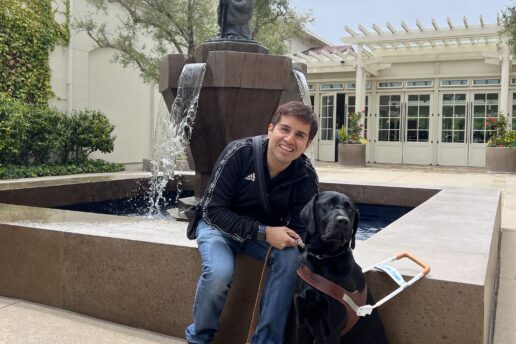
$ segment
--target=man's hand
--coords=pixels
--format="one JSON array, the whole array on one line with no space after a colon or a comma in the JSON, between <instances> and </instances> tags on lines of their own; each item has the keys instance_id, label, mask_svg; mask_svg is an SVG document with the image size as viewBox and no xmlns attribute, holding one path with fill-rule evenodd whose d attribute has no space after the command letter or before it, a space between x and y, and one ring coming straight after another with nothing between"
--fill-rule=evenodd
<instances>
[{"instance_id":1,"label":"man's hand","mask_svg":"<svg viewBox=\"0 0 516 344\"><path fill-rule=\"evenodd\" d=\"M289 228L284 226L280 227L274 227L266 226L266 241L272 246L278 249L283 249L288 247L292 247L296 246L298 242L302 242L300 236L293 230Z\"/></svg>"}]
</instances>

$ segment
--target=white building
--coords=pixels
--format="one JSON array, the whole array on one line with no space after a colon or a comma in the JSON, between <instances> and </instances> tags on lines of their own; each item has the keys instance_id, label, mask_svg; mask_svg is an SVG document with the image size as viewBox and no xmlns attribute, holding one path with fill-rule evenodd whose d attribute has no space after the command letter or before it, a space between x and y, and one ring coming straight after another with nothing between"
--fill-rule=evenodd
<instances>
[{"instance_id":1,"label":"white building","mask_svg":"<svg viewBox=\"0 0 516 344\"><path fill-rule=\"evenodd\" d=\"M318 49L290 55L294 60L308 64L308 79L314 107L320 116L320 128L316 156L321 161L335 161L335 129L338 124L346 125L347 113L365 109L366 131L368 142L367 161L377 163L467 166L485 166L486 122L488 116L497 117L499 112L509 116L508 121L516 129L516 75L512 70L513 63L510 50L499 34L503 26L484 23L481 16L478 25L471 25L465 17L462 24L456 25L449 20L446 27L439 27L434 19L431 27L425 28L418 20L416 27L412 28L402 21L400 30L389 24L383 29L374 24L371 30L358 26L359 33L346 26L348 36L341 39L346 46Z\"/></svg>"}]
</instances>

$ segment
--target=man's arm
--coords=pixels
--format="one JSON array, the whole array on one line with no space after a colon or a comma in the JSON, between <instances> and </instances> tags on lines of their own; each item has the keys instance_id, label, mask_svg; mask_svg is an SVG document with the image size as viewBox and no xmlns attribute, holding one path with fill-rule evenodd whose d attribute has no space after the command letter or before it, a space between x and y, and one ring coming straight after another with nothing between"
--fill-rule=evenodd
<instances>
[{"instance_id":1,"label":"man's arm","mask_svg":"<svg viewBox=\"0 0 516 344\"><path fill-rule=\"evenodd\" d=\"M250 156L244 151L246 145L244 141L237 141L227 147L221 154L214 167L204 199L202 209L202 214L204 221L224 233L241 242L247 239L254 239L258 230L259 222L255 220L232 211L232 202L237 191L237 186L239 181L242 177L242 167L244 165L241 159L246 159Z\"/></svg>"}]
</instances>

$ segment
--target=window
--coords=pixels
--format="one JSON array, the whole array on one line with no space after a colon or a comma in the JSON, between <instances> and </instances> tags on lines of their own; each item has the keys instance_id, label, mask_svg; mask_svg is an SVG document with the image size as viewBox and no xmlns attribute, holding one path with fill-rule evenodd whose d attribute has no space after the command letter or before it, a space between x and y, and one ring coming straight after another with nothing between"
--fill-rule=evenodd
<instances>
[{"instance_id":1,"label":"window","mask_svg":"<svg viewBox=\"0 0 516 344\"><path fill-rule=\"evenodd\" d=\"M380 95L379 100L379 119L378 140L385 142L399 142L400 140L401 107L401 95Z\"/></svg>"},{"instance_id":2,"label":"window","mask_svg":"<svg viewBox=\"0 0 516 344\"><path fill-rule=\"evenodd\" d=\"M467 96L465 92L460 93L444 93L442 97L442 121L441 119L442 134L441 138L442 142L451 143L465 143L466 123L466 118Z\"/></svg>"},{"instance_id":3,"label":"window","mask_svg":"<svg viewBox=\"0 0 516 344\"><path fill-rule=\"evenodd\" d=\"M321 112L320 116L321 122L320 134L321 140L334 140L333 116L334 117L335 97L331 95L329 96L322 95L321 98L322 103L321 106Z\"/></svg>"},{"instance_id":4,"label":"window","mask_svg":"<svg viewBox=\"0 0 516 344\"><path fill-rule=\"evenodd\" d=\"M343 88L343 84L341 83L324 83L320 85L320 90L342 90Z\"/></svg>"},{"instance_id":5,"label":"window","mask_svg":"<svg viewBox=\"0 0 516 344\"><path fill-rule=\"evenodd\" d=\"M409 88L425 88L432 87L433 85L433 81L431 80L420 80L416 81L407 81L406 83L406 87Z\"/></svg>"},{"instance_id":6,"label":"window","mask_svg":"<svg viewBox=\"0 0 516 344\"><path fill-rule=\"evenodd\" d=\"M408 95L407 109L406 130L406 141L411 142L429 142L430 113L430 94L415 94L413 95Z\"/></svg>"},{"instance_id":7,"label":"window","mask_svg":"<svg viewBox=\"0 0 516 344\"><path fill-rule=\"evenodd\" d=\"M309 91L313 92L314 90L315 92L315 85L312 84L308 84L308 87Z\"/></svg>"},{"instance_id":8,"label":"window","mask_svg":"<svg viewBox=\"0 0 516 344\"><path fill-rule=\"evenodd\" d=\"M400 81L396 81L392 82L379 82L378 84L378 88L382 89L389 88L401 88L403 87L403 83Z\"/></svg>"},{"instance_id":9,"label":"window","mask_svg":"<svg viewBox=\"0 0 516 344\"><path fill-rule=\"evenodd\" d=\"M511 85L516 85L516 78L511 78Z\"/></svg>"},{"instance_id":10,"label":"window","mask_svg":"<svg viewBox=\"0 0 516 344\"><path fill-rule=\"evenodd\" d=\"M494 118L498 117L498 93L474 93L473 108L473 143L486 143L489 139L489 133L487 129L485 124L489 116Z\"/></svg>"},{"instance_id":11,"label":"window","mask_svg":"<svg viewBox=\"0 0 516 344\"><path fill-rule=\"evenodd\" d=\"M356 88L356 83L354 82L350 83L347 83L346 85L346 89L349 90L355 90ZM371 89L371 82L366 82L366 89Z\"/></svg>"},{"instance_id":12,"label":"window","mask_svg":"<svg viewBox=\"0 0 516 344\"><path fill-rule=\"evenodd\" d=\"M477 79L473 81L473 85L478 86L498 85L500 85L500 79Z\"/></svg>"},{"instance_id":13,"label":"window","mask_svg":"<svg viewBox=\"0 0 516 344\"><path fill-rule=\"evenodd\" d=\"M440 85L443 87L464 86L466 86L469 84L467 79L453 79L451 80L441 80Z\"/></svg>"}]
</instances>

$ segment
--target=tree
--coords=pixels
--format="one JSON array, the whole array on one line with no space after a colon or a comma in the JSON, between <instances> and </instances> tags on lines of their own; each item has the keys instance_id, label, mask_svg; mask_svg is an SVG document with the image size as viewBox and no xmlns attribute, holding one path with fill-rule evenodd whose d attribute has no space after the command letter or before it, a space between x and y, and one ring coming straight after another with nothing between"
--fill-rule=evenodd
<instances>
[{"instance_id":1,"label":"tree","mask_svg":"<svg viewBox=\"0 0 516 344\"><path fill-rule=\"evenodd\" d=\"M256 0L255 5L253 21L253 37L264 45L269 48L272 53L279 54L284 54L287 49L285 42L289 40L304 29L305 25L313 21L313 17L311 12L303 13L297 13L290 5L289 0Z\"/></svg>"},{"instance_id":2,"label":"tree","mask_svg":"<svg viewBox=\"0 0 516 344\"><path fill-rule=\"evenodd\" d=\"M193 55L196 46L210 37L216 37L218 32L216 9L217 5L214 1L204 0L88 0L94 10L87 17L75 21L74 26L76 30L86 32L98 47L106 47L116 49L114 60L120 63L125 67L131 65L137 67L144 81L149 82L158 80L159 62L167 53L181 53ZM289 6L289 0L255 0L255 5L253 21L253 36L270 49L272 53L284 53L286 47L284 42L303 29L305 24L313 20L311 13L298 14ZM98 19L102 14L109 17L109 4L119 7L126 16L120 20L118 27L110 27L105 23ZM152 48L141 42L144 36L148 37L152 43Z\"/></svg>"},{"instance_id":3,"label":"tree","mask_svg":"<svg viewBox=\"0 0 516 344\"><path fill-rule=\"evenodd\" d=\"M508 45L512 48L513 52L516 51L516 5L508 5L501 13L501 17L502 23L504 27L503 33L508 37Z\"/></svg>"}]
</instances>

